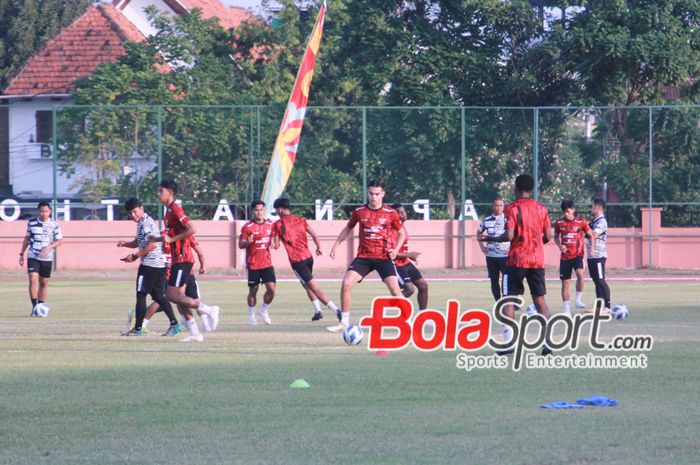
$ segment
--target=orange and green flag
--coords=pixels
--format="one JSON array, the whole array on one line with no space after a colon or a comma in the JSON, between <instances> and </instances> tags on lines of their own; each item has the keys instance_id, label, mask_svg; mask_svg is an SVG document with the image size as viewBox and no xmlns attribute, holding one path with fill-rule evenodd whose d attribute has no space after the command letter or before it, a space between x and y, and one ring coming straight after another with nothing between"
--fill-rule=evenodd
<instances>
[{"instance_id":1,"label":"orange and green flag","mask_svg":"<svg viewBox=\"0 0 700 465\"><path fill-rule=\"evenodd\" d=\"M294 85L277 137L261 197L266 204L266 211L269 216L274 200L281 196L285 188L291 173L296 157L301 135L316 60L321 40L326 9L326 2L324 1L319 11L316 22L308 41L306 48Z\"/></svg>"}]
</instances>

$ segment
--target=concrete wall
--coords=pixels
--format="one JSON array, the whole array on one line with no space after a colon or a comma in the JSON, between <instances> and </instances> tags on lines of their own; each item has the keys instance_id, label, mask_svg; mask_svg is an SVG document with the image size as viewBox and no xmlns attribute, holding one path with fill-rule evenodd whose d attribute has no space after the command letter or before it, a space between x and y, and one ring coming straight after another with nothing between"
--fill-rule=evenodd
<instances>
[{"instance_id":1,"label":"concrete wall","mask_svg":"<svg viewBox=\"0 0 700 465\"><path fill-rule=\"evenodd\" d=\"M651 213L644 211L642 228L610 228L608 242L609 257L608 262L610 268L640 268L648 266L650 250L653 267L685 269L700 269L700 228L661 228L661 209L652 209ZM135 234L135 223L128 221L73 221L60 223L66 238L58 256L58 269L118 270L134 268L118 260L129 252L125 249L116 248L115 243L121 239L131 239ZM410 221L405 224L410 235L409 248L422 253L419 262L420 268L460 268L462 256L460 221L433 220L429 221ZM236 247L237 238L242 222L211 221L194 221L198 236L207 257L207 268L214 269L243 267L241 251ZM316 258L315 269L342 269L353 259L358 240L352 237L344 243L335 260L331 260L328 254L333 243L346 221L309 221L321 237L324 256ZM26 227L26 221L0 222L0 271L20 271L17 258ZM483 266L484 258L474 237L479 222L469 221L465 223L464 257L466 266ZM286 252L282 248L272 252L274 266L281 270L289 270ZM552 243L545 246L547 265L557 266L559 259L558 248ZM649 231L656 235L649 241Z\"/></svg>"}]
</instances>

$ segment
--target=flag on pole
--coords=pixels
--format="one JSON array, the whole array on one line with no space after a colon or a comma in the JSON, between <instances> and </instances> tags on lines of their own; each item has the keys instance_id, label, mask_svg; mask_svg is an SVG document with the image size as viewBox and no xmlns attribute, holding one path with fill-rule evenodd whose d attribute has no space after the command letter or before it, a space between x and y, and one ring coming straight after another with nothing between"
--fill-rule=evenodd
<instances>
[{"instance_id":1,"label":"flag on pole","mask_svg":"<svg viewBox=\"0 0 700 465\"><path fill-rule=\"evenodd\" d=\"M326 9L326 2L324 1L319 11L316 22L308 41L306 48L282 122L278 133L261 198L266 204L266 214L271 215L273 201L280 197L285 188L295 161L304 120L315 63L321 40Z\"/></svg>"}]
</instances>

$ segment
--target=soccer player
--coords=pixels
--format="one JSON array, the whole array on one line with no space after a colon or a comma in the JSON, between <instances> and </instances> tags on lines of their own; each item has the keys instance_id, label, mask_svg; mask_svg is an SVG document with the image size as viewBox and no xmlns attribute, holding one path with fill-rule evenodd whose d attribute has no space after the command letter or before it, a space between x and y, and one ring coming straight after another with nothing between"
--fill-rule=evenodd
<instances>
[{"instance_id":1,"label":"soccer player","mask_svg":"<svg viewBox=\"0 0 700 465\"><path fill-rule=\"evenodd\" d=\"M493 297L497 302L501 297L501 277L505 272L507 259L510 246L509 242L486 242L478 241L479 245L483 253L485 254L488 274L491 284L491 289ZM494 237L500 237L505 231L504 201L502 197L498 196L492 201L492 214L482 220L477 231L477 238L487 235Z\"/></svg>"},{"instance_id":2,"label":"soccer player","mask_svg":"<svg viewBox=\"0 0 700 465\"><path fill-rule=\"evenodd\" d=\"M576 289L576 308L586 308L582 301L584 282L583 264L584 248L584 236L593 237L590 227L586 221L575 215L575 205L573 201L568 199L561 202L563 217L555 222L554 229L554 241L561 252L560 265L560 279L562 283L561 293L564 307L563 311L567 315L571 316L570 303L570 293L569 288L573 269L577 276Z\"/></svg>"},{"instance_id":3,"label":"soccer player","mask_svg":"<svg viewBox=\"0 0 700 465\"><path fill-rule=\"evenodd\" d=\"M63 236L58 223L51 218L52 210L48 202L43 201L38 204L38 216L31 218L28 222L27 231L19 255L19 266L24 266L25 259L24 254L29 246L27 257L27 266L29 282L29 294L32 306L31 317L36 304L46 302L48 282L51 276L54 254L54 250L62 244Z\"/></svg>"},{"instance_id":4,"label":"soccer player","mask_svg":"<svg viewBox=\"0 0 700 465\"><path fill-rule=\"evenodd\" d=\"M249 289L247 300L249 318L248 322L250 326L255 326L257 322L256 316L257 294L260 282L265 286L265 292L263 296L263 303L258 312L266 325L272 324L269 314L269 309L275 295L276 277L272 264L270 250L273 226L272 222L265 218L265 203L259 199L251 203L251 210L254 217L242 227L239 239L239 249L246 249L246 258L248 285Z\"/></svg>"},{"instance_id":5,"label":"soccer player","mask_svg":"<svg viewBox=\"0 0 700 465\"><path fill-rule=\"evenodd\" d=\"M595 284L596 292L596 298L603 299L605 307L600 313L610 313L611 301L609 286L605 279L605 267L607 256L607 250L606 245L608 224L604 214L606 205L604 200L600 199L595 199L591 209L591 213L594 219L590 226L594 236L591 240L587 241L587 251L588 257L587 262L591 278ZM595 312L595 306L587 311Z\"/></svg>"},{"instance_id":6,"label":"soccer player","mask_svg":"<svg viewBox=\"0 0 700 465\"><path fill-rule=\"evenodd\" d=\"M383 204L383 199L385 195L384 182L377 180L372 180L368 186L368 203L355 209L350 219L338 236L330 252L330 258L335 259L336 248L351 234L355 226L359 223L359 242L357 256L346 270L341 287L341 320L338 325L327 327L328 332L342 332L349 326L349 315L351 304L351 292L353 287L372 271L376 270L392 295L396 297L401 296L401 291L398 281L396 268L393 262L402 246L405 240L406 234L398 214L394 209ZM393 231L398 231L398 237L395 244L391 245L393 241Z\"/></svg>"},{"instance_id":7,"label":"soccer player","mask_svg":"<svg viewBox=\"0 0 700 465\"><path fill-rule=\"evenodd\" d=\"M166 298L176 304L180 313L185 319L184 324L191 334L182 340L182 342L203 342L203 337L192 314L189 309L196 309L211 316L213 327L218 323L220 310L218 306L209 306L197 299L193 299L185 295L185 288L194 263L191 246L190 237L196 233L195 228L181 206L176 202L177 184L170 180L163 180L160 184L158 195L160 202L167 208L164 218L165 226L169 234L159 236L150 235L149 241L169 243L171 248L171 267Z\"/></svg>"},{"instance_id":8,"label":"soccer player","mask_svg":"<svg viewBox=\"0 0 700 465\"><path fill-rule=\"evenodd\" d=\"M152 219L145 211L141 202L133 196L125 204L125 208L132 220L137 223L137 235L132 241L125 241L121 240L117 242L117 247L138 248L137 252L128 255L120 260L129 263L141 259L137 274L136 289L136 319L134 328L121 335L126 336L144 336L143 325L147 310L146 297L149 293L153 300L162 308L169 320L170 326L164 336L172 336L180 333L182 329L173 312L170 302L165 298L166 288L166 260L161 248L156 244L149 241L150 236L159 234L157 226Z\"/></svg>"},{"instance_id":9,"label":"soccer player","mask_svg":"<svg viewBox=\"0 0 700 465\"><path fill-rule=\"evenodd\" d=\"M311 321L317 321L323 318L321 302L339 318L341 312L334 302L330 301L318 285L313 276L313 270L314 260L309 250L307 232L311 237L316 247L315 254L320 257L322 253L319 237L305 219L291 214L289 199L284 198L277 198L273 205L279 217L278 221L273 224L272 238L273 248L278 249L281 241L284 245L292 268L312 303L313 313Z\"/></svg>"},{"instance_id":10,"label":"soccer player","mask_svg":"<svg viewBox=\"0 0 700 465\"><path fill-rule=\"evenodd\" d=\"M396 267L399 284L404 296L408 298L415 293L416 287L418 290L417 299L420 310L426 310L428 302L428 285L420 272L414 264L418 259L420 252L409 252L408 245L409 236L405 226L407 215L404 206L399 203L396 203L391 206L398 214L405 231L405 239L401 248L397 253L394 263ZM397 236L398 232L393 235Z\"/></svg>"},{"instance_id":11,"label":"soccer player","mask_svg":"<svg viewBox=\"0 0 700 465\"><path fill-rule=\"evenodd\" d=\"M505 208L506 230L501 236L482 236L477 239L486 242L511 242L502 286L504 296L519 296L524 294L523 280L526 279L536 309L545 319L549 319L550 312L545 299L546 289L544 267L544 244L552 239L551 223L546 208L531 197L535 186L534 178L528 174L520 174L515 181L515 190L516 200ZM514 305L506 305L503 310L504 315L514 319L515 311ZM512 329L504 325L503 329L505 342L512 341ZM515 349L511 348L498 352L502 355L513 353ZM551 354L551 349L544 345L542 355Z\"/></svg>"}]
</instances>

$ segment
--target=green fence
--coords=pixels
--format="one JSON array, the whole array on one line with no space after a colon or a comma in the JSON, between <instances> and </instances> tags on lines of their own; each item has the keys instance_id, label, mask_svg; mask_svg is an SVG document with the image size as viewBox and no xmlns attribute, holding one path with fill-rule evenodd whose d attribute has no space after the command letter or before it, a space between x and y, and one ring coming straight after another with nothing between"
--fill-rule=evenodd
<instances>
[{"instance_id":1,"label":"green fence","mask_svg":"<svg viewBox=\"0 0 700 465\"><path fill-rule=\"evenodd\" d=\"M571 197L585 213L592 199L599 196L608 202L610 224L615 227L640 226L642 207L664 207L664 226L696 226L700 224L700 106L566 107L308 107L296 164L286 192L299 212L313 218L316 199L334 201L336 218L345 218L352 207L365 201L367 180L380 176L387 184L387 201L407 204L410 218L420 216L412 208L415 201L428 201L431 219L459 219L464 204L470 200L482 216L490 211L490 202L497 194L511 199L514 177L521 172L532 172L537 180L536 197L557 216L560 200ZM83 207L72 219L104 217L103 198L123 200L135 194L157 213L157 184L164 178L175 179L181 188L181 198L194 218L212 218L221 198L227 201L238 218L248 217L247 205L261 193L272 149L284 110L282 106L90 106L56 105L51 108L50 144L52 186L35 186L56 203L70 196ZM15 136L9 131L9 184L19 184L19 176L13 181L13 167L25 176L22 182L27 185L32 170L23 166L17 138L37 141L41 128L34 126ZM22 107L19 102L10 107L10 126L15 125L12 109Z\"/></svg>"}]
</instances>

